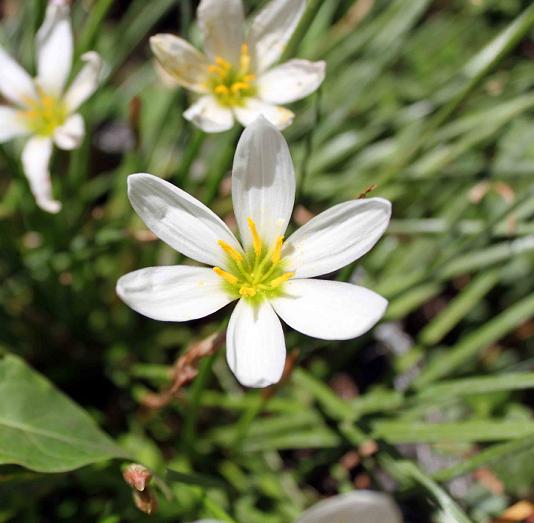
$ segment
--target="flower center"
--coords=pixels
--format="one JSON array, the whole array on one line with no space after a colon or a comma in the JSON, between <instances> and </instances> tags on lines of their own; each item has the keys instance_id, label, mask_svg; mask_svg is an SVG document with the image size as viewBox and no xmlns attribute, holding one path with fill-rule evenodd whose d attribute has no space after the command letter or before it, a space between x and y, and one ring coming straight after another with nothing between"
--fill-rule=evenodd
<instances>
[{"instance_id":1,"label":"flower center","mask_svg":"<svg viewBox=\"0 0 534 523\"><path fill-rule=\"evenodd\" d=\"M21 111L21 115L25 120L33 134L41 136L49 136L53 134L56 128L62 125L68 116L68 112L65 104L61 101L39 89L39 99L28 99L26 102L27 110Z\"/></svg>"},{"instance_id":2,"label":"flower center","mask_svg":"<svg viewBox=\"0 0 534 523\"><path fill-rule=\"evenodd\" d=\"M226 107L243 106L246 99L256 94L255 75L250 73L250 58L248 46L245 42L241 47L240 64L238 68L233 65L222 57L216 57L215 62L208 67L209 75L207 83L208 87L220 104Z\"/></svg>"},{"instance_id":3,"label":"flower center","mask_svg":"<svg viewBox=\"0 0 534 523\"><path fill-rule=\"evenodd\" d=\"M253 240L253 248L244 256L222 240L218 241L219 246L226 252L231 261L231 271L226 271L217 266L213 268L214 272L224 279L230 291L238 297L254 300L260 300L265 297L271 297L281 293L283 284L285 282L294 276L294 272L284 272L281 254L284 237L280 235L270 248L264 245L257 231L256 225L252 219L248 217L248 224Z\"/></svg>"}]
</instances>

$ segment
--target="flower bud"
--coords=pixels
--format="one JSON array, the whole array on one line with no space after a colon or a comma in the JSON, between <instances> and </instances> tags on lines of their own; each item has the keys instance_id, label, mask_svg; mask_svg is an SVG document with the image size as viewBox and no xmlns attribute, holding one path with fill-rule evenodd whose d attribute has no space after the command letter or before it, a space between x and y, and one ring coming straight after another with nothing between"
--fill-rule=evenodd
<instances>
[{"instance_id":1,"label":"flower bud","mask_svg":"<svg viewBox=\"0 0 534 523\"><path fill-rule=\"evenodd\" d=\"M136 490L140 492L144 491L148 484L152 478L152 474L151 471L142 465L134 463L127 466L123 471L123 477L126 482L132 487Z\"/></svg>"}]
</instances>

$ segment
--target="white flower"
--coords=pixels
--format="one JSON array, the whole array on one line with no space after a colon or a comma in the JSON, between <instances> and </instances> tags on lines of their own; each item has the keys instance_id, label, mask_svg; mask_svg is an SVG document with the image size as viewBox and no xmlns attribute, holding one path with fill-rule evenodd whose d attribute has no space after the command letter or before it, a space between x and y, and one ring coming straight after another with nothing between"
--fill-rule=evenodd
<instances>
[{"instance_id":1,"label":"white flower","mask_svg":"<svg viewBox=\"0 0 534 523\"><path fill-rule=\"evenodd\" d=\"M295 194L295 178L288 146L280 132L262 117L244 130L237 147L232 174L232 192L234 209L242 245L220 218L195 198L165 181L148 174L135 174L128 177L128 194L133 207L149 228L160 238L182 254L214 268L186 266L151 267L127 274L118 280L117 293L134 310L151 318L164 321L185 321L203 317L216 311L232 301L239 300L230 318L226 340L228 364L240 382L247 387L263 387L277 382L283 373L286 349L279 315L288 325L305 334L327 340L349 339L363 334L380 319L386 308L386 300L370 290L347 283L309 278L335 271L362 256L373 247L388 226L391 210L390 202L380 198L354 200L336 205L315 217L284 241L284 235L292 213Z\"/></svg>"},{"instance_id":2,"label":"white flower","mask_svg":"<svg viewBox=\"0 0 534 523\"><path fill-rule=\"evenodd\" d=\"M234 124L234 118L246 127L261 114L281 130L291 124L295 114L279 105L290 103L308 96L320 86L325 76L325 63L294 59L278 66L272 67L280 58L304 11L306 0L271 0L251 22L249 32L245 35L245 21L242 0L202 0L196 13L203 38L205 54L200 52L183 39L170 34L158 34L150 39L151 47L157 59L166 71L173 76L178 84L200 95L199 99L184 113L184 117L206 132L220 132L230 129Z\"/></svg>"},{"instance_id":3,"label":"white flower","mask_svg":"<svg viewBox=\"0 0 534 523\"><path fill-rule=\"evenodd\" d=\"M331 497L316 504L306 511L297 519L296 523L402 523L402 518L399 510L390 497L377 492L361 490L363 491L355 491ZM224 523L216 520L201 520L194 523Z\"/></svg>"},{"instance_id":4,"label":"white flower","mask_svg":"<svg viewBox=\"0 0 534 523\"><path fill-rule=\"evenodd\" d=\"M92 51L81 56L86 63L67 90L65 86L71 70L73 51L73 41L69 7L62 1L49 1L44 21L37 34L36 41L37 63L37 76L34 80L0 46L0 93L12 106L0 105L0 143L22 136L29 138L22 153L23 168L37 203L43 210L53 213L60 211L61 203L53 199L49 168L53 144L62 149L69 150L77 148L84 137L84 121L77 111L80 106L97 88L101 64L100 56Z\"/></svg>"}]
</instances>

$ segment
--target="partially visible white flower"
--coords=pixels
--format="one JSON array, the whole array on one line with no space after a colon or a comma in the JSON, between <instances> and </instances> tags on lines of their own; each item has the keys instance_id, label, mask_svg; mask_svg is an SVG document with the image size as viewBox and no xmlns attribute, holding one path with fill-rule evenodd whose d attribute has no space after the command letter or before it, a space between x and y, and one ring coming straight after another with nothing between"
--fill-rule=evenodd
<instances>
[{"instance_id":1,"label":"partially visible white flower","mask_svg":"<svg viewBox=\"0 0 534 523\"><path fill-rule=\"evenodd\" d=\"M278 130L264 119L260 118L245 129L237 146L232 173L232 194L234 210L241 239L241 244L222 220L198 200L168 182L148 174L135 174L128 177L128 194L133 207L149 228L160 238L182 254L214 268L186 266L151 267L127 274L118 280L117 293L133 309L151 318L164 321L187 321L211 314L234 300L238 300L229 322L226 341L228 364L239 381L245 386L264 387L279 381L284 367L286 349L280 317L290 326L306 335L329 340L342 340L356 337L366 332L382 317L387 305L387 300L368 289L347 283L311 278L337 270L367 253L383 234L389 222L391 211L391 202L380 198L354 200L336 205L315 217L284 241L284 235L292 213L295 195L295 179L292 162L286 141Z\"/></svg>"},{"instance_id":2,"label":"partially visible white flower","mask_svg":"<svg viewBox=\"0 0 534 523\"><path fill-rule=\"evenodd\" d=\"M236 118L244 127L262 115L281 130L291 124L295 114L280 105L293 102L309 95L319 87L325 76L325 61L312 62L300 59L294 59L275 67L272 66L279 60L305 9L306 0L271 0L253 19L247 35L245 31L245 21L242 0L202 0L196 13L203 38L205 54L200 52L183 39L170 34L157 34L150 39L151 47L158 61L177 83L199 95L199 99L184 113L185 117L206 132L219 132L231 129Z\"/></svg>"},{"instance_id":3,"label":"partially visible white flower","mask_svg":"<svg viewBox=\"0 0 534 523\"><path fill-rule=\"evenodd\" d=\"M295 523L402 523L402 518L399 510L390 497L378 492L361 490L363 491L354 491L344 494L338 495L322 501L316 504L304 512Z\"/></svg>"},{"instance_id":4,"label":"partially visible white flower","mask_svg":"<svg viewBox=\"0 0 534 523\"><path fill-rule=\"evenodd\" d=\"M61 149L70 150L79 147L84 135L84 121L77 111L82 103L96 91L102 61L96 52L87 52L81 58L86 64L66 90L65 86L71 70L73 53L73 40L69 6L62 0L51 0L48 5L44 21L37 34L36 41L37 65L37 76L34 80L0 46L0 93L12 106L0 106L0 143L19 137L29 137L21 156L23 168L37 203L45 212L58 213L62 204L53 198L49 169L49 164L54 144Z\"/></svg>"},{"instance_id":5,"label":"partially visible white flower","mask_svg":"<svg viewBox=\"0 0 534 523\"><path fill-rule=\"evenodd\" d=\"M295 523L402 523L402 518L399 510L390 497L377 492L361 490L363 491L355 491L331 497L316 504L304 512ZM224 523L216 520L201 520L194 523Z\"/></svg>"}]
</instances>

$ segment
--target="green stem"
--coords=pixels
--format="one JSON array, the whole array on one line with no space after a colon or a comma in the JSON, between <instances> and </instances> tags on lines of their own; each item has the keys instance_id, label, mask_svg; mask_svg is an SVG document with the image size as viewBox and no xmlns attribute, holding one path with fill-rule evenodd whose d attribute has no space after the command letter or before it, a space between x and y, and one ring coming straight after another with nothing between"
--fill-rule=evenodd
<instances>
[{"instance_id":1,"label":"green stem","mask_svg":"<svg viewBox=\"0 0 534 523\"><path fill-rule=\"evenodd\" d=\"M237 422L236 425L235 437L233 446L234 450L238 450L245 439L248 431L251 425L256 418L263 410L268 400L262 393L257 393L257 394L250 406L245 410Z\"/></svg>"},{"instance_id":2,"label":"green stem","mask_svg":"<svg viewBox=\"0 0 534 523\"><path fill-rule=\"evenodd\" d=\"M187 414L184 420L183 433L183 444L188 453L193 450L196 433L196 427L199 411L199 406L201 401L201 397L210 376L212 366L218 354L214 354L203 360L200 364L199 372L192 385L189 396L189 401L187 407Z\"/></svg>"},{"instance_id":3,"label":"green stem","mask_svg":"<svg viewBox=\"0 0 534 523\"><path fill-rule=\"evenodd\" d=\"M97 33L101 29L103 21L107 13L113 4L113 0L97 0L91 8L90 13L79 41L77 52L77 56L79 56L90 49L94 46Z\"/></svg>"},{"instance_id":4,"label":"green stem","mask_svg":"<svg viewBox=\"0 0 534 523\"><path fill-rule=\"evenodd\" d=\"M308 176L310 160L312 155L314 133L318 126L321 116L321 108L322 88L319 88L315 96L314 113L314 119L313 124L306 137L305 142L305 151L301 170L299 187L298 187L295 201L299 202L304 193L305 182L306 182Z\"/></svg>"},{"instance_id":5,"label":"green stem","mask_svg":"<svg viewBox=\"0 0 534 523\"><path fill-rule=\"evenodd\" d=\"M236 126L232 131L228 132L224 138L223 146L219 148L218 152L213 161L206 177L203 202L209 207L216 197L221 182L230 167L235 151L235 142L239 133L240 129Z\"/></svg>"},{"instance_id":6,"label":"green stem","mask_svg":"<svg viewBox=\"0 0 534 523\"><path fill-rule=\"evenodd\" d=\"M211 369L218 354L218 351L201 361L199 372L190 389L189 402L186 411L184 422L184 436L183 441L184 447L188 452L193 450L196 433L196 427L202 396L211 374ZM215 332L222 333L226 330L229 319L227 316L220 324L218 328ZM223 345L224 340L217 342L217 349Z\"/></svg>"},{"instance_id":7,"label":"green stem","mask_svg":"<svg viewBox=\"0 0 534 523\"><path fill-rule=\"evenodd\" d=\"M282 56L281 61L282 62L286 61L294 56L307 32L317 13L323 4L323 0L310 0L306 9L298 25L286 47Z\"/></svg>"},{"instance_id":8,"label":"green stem","mask_svg":"<svg viewBox=\"0 0 534 523\"><path fill-rule=\"evenodd\" d=\"M187 184L192 164L198 156L198 154L204 142L206 135L203 131L195 128L192 133L188 144L184 151L182 161L176 175L176 185L183 187Z\"/></svg>"}]
</instances>

